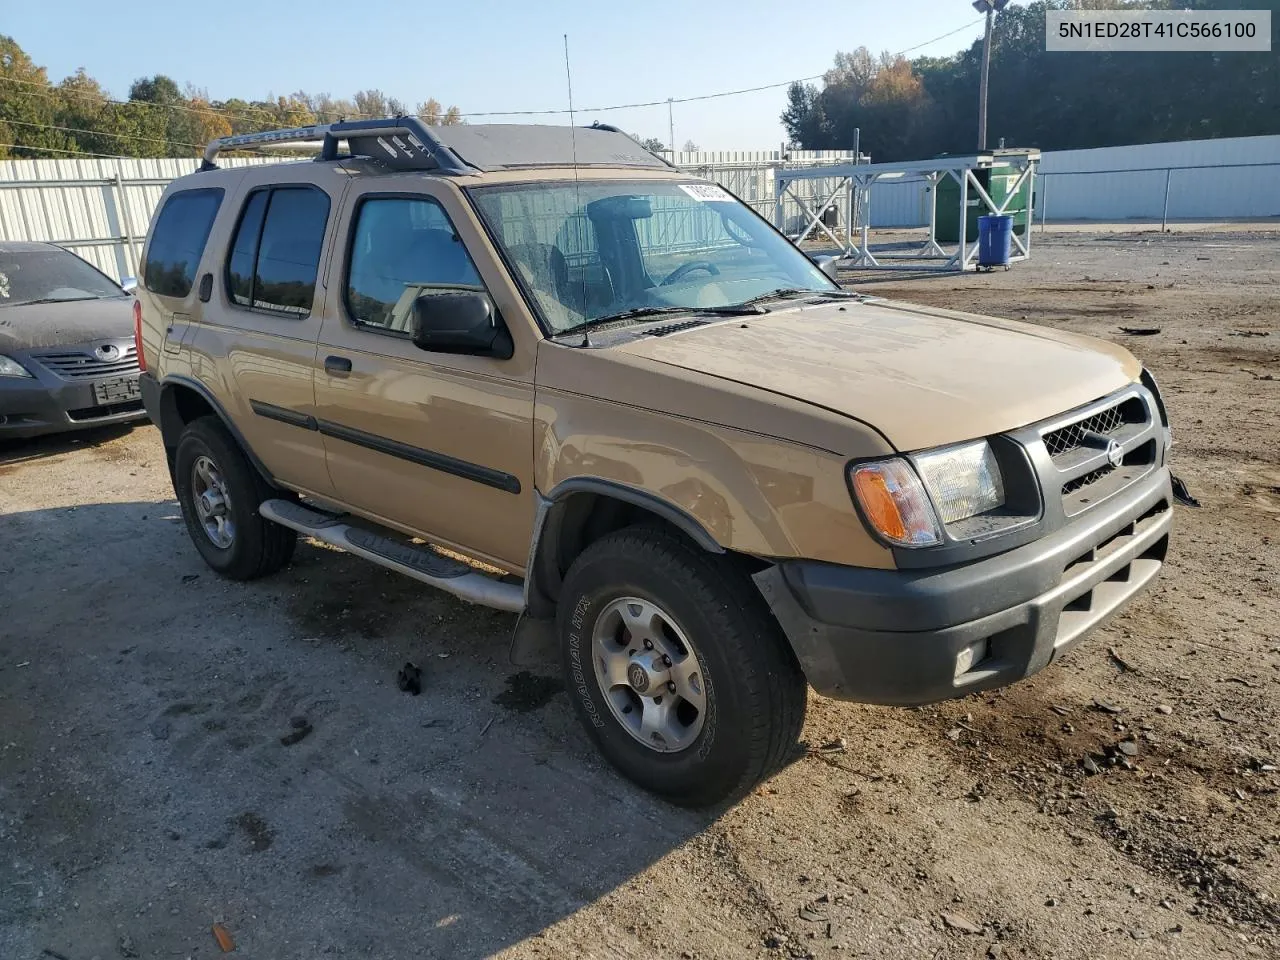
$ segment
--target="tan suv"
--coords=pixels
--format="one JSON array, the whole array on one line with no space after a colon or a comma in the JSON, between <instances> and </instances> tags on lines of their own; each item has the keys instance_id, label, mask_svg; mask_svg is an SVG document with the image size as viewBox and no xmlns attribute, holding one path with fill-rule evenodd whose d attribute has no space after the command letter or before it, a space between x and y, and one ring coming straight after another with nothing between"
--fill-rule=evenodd
<instances>
[{"instance_id":1,"label":"tan suv","mask_svg":"<svg viewBox=\"0 0 1280 960\"><path fill-rule=\"evenodd\" d=\"M213 569L236 580L265 576L289 562L299 532L474 602L521 614L515 640L556 633L570 698L599 749L631 780L683 804L709 804L738 795L788 758L803 725L807 683L825 696L892 705L924 704L1009 683L1039 671L1151 581L1163 563L1171 525L1168 422L1154 380L1121 347L1034 326L865 298L841 290L828 274L731 193L674 169L613 128L474 126L434 128L401 117L230 138L210 146L203 169L168 186L147 238L136 316L144 401L162 432L177 495L195 546ZM322 143L318 159L218 170L218 149L295 141Z\"/></svg>"}]
</instances>

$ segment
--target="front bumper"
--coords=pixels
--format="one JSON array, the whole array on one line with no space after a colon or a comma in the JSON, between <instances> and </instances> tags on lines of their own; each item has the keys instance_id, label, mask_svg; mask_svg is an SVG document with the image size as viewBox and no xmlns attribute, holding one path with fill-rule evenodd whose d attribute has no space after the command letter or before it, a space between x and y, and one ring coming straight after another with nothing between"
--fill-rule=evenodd
<instances>
[{"instance_id":1,"label":"front bumper","mask_svg":"<svg viewBox=\"0 0 1280 960\"><path fill-rule=\"evenodd\" d=\"M1171 477L1163 466L1072 523L1036 541L986 559L940 569L866 570L805 561L780 562L754 578L790 641L811 685L821 694L834 698L890 705L921 705L1003 686L1036 673L1122 607L1155 577L1164 562L1172 521Z\"/></svg>"},{"instance_id":2,"label":"front bumper","mask_svg":"<svg viewBox=\"0 0 1280 960\"><path fill-rule=\"evenodd\" d=\"M93 396L93 382L74 383L47 375L37 374L34 379L23 376L0 376L0 439L18 438L76 430L146 419L147 412L142 407L141 399L132 402L99 404Z\"/></svg>"}]
</instances>

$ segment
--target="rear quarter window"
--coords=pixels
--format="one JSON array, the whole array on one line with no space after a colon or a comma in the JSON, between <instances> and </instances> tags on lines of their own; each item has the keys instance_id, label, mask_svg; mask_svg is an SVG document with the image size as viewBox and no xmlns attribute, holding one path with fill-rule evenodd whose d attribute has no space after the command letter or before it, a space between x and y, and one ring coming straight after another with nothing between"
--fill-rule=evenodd
<instances>
[{"instance_id":1,"label":"rear quarter window","mask_svg":"<svg viewBox=\"0 0 1280 960\"><path fill-rule=\"evenodd\" d=\"M170 196L161 211L152 230L143 270L143 285L152 293L163 296L184 298L189 294L212 227L223 197L223 189L208 188L177 192Z\"/></svg>"}]
</instances>

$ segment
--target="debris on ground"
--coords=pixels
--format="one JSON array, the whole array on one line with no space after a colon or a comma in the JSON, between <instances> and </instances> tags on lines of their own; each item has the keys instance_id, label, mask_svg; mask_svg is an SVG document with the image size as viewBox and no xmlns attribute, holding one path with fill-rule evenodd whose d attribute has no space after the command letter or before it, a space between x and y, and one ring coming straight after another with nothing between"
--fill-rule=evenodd
<instances>
[{"instance_id":1,"label":"debris on ground","mask_svg":"<svg viewBox=\"0 0 1280 960\"><path fill-rule=\"evenodd\" d=\"M1123 658L1114 646L1108 648L1108 653L1112 661L1120 668L1122 672L1137 672L1137 669L1128 661Z\"/></svg>"},{"instance_id":2,"label":"debris on ground","mask_svg":"<svg viewBox=\"0 0 1280 960\"><path fill-rule=\"evenodd\" d=\"M1194 508L1198 508L1202 505L1196 498L1191 495L1184 481L1176 476L1172 478L1172 488L1175 499L1179 504Z\"/></svg>"},{"instance_id":3,"label":"debris on ground","mask_svg":"<svg viewBox=\"0 0 1280 960\"><path fill-rule=\"evenodd\" d=\"M847 742L844 737L840 737L824 744L818 748L820 753L838 753L847 751Z\"/></svg>"},{"instance_id":4,"label":"debris on ground","mask_svg":"<svg viewBox=\"0 0 1280 960\"><path fill-rule=\"evenodd\" d=\"M827 914L819 909L816 904L811 903L803 906L798 910L798 916L802 919L811 922L826 922L828 918Z\"/></svg>"},{"instance_id":5,"label":"debris on ground","mask_svg":"<svg viewBox=\"0 0 1280 960\"><path fill-rule=\"evenodd\" d=\"M225 953L231 952L235 950L235 944L231 935L225 926L219 923L215 923L212 927L212 933L220 949Z\"/></svg>"},{"instance_id":6,"label":"debris on ground","mask_svg":"<svg viewBox=\"0 0 1280 960\"><path fill-rule=\"evenodd\" d=\"M200 578L200 574L188 574L181 577L181 582L184 584L189 584L194 582Z\"/></svg>"},{"instance_id":7,"label":"debris on ground","mask_svg":"<svg viewBox=\"0 0 1280 960\"><path fill-rule=\"evenodd\" d=\"M304 717L296 716L291 719L291 732L280 737L280 743L285 746L295 745L308 736L314 729L311 723Z\"/></svg>"},{"instance_id":8,"label":"debris on ground","mask_svg":"<svg viewBox=\"0 0 1280 960\"><path fill-rule=\"evenodd\" d=\"M412 662L406 662L397 675L397 686L401 691L410 693L415 696L421 693L422 670Z\"/></svg>"},{"instance_id":9,"label":"debris on ground","mask_svg":"<svg viewBox=\"0 0 1280 960\"><path fill-rule=\"evenodd\" d=\"M967 934L982 934L983 927L962 914L954 913L942 913L941 918L946 927Z\"/></svg>"},{"instance_id":10,"label":"debris on ground","mask_svg":"<svg viewBox=\"0 0 1280 960\"><path fill-rule=\"evenodd\" d=\"M1132 327L1119 327L1122 333L1132 336L1151 336L1160 334L1163 328L1155 327L1138 328Z\"/></svg>"},{"instance_id":11,"label":"debris on ground","mask_svg":"<svg viewBox=\"0 0 1280 960\"><path fill-rule=\"evenodd\" d=\"M1164 704L1160 704L1155 707L1157 712L1163 715L1170 715L1173 713L1173 709L1170 705Z\"/></svg>"},{"instance_id":12,"label":"debris on ground","mask_svg":"<svg viewBox=\"0 0 1280 960\"><path fill-rule=\"evenodd\" d=\"M118 939L117 944L118 950L121 956L127 958L135 958L140 956L135 944L131 936L127 934L122 934Z\"/></svg>"},{"instance_id":13,"label":"debris on ground","mask_svg":"<svg viewBox=\"0 0 1280 960\"><path fill-rule=\"evenodd\" d=\"M1095 699L1092 705L1094 710L1112 715L1117 715L1125 712L1123 708L1108 701L1098 700Z\"/></svg>"}]
</instances>

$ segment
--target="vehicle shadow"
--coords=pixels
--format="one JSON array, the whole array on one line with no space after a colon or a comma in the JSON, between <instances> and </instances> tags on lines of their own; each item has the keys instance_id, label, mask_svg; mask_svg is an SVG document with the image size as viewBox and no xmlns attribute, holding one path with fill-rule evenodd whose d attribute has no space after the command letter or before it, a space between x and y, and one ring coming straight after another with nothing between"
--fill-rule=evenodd
<instances>
[{"instance_id":1,"label":"vehicle shadow","mask_svg":"<svg viewBox=\"0 0 1280 960\"><path fill-rule=\"evenodd\" d=\"M0 755L11 815L26 824L16 856L45 877L45 899L13 904L7 922L34 943L85 957L114 950L117 924L168 888L164 905L128 933L143 956L191 952L192 934L217 918L248 953L263 956L311 956L334 950L384 957L480 958L527 940L610 893L701 833L718 813L680 810L633 787L602 762L580 727L555 667L520 671L506 660L515 617L477 608L312 541L300 543L293 564L271 578L245 584L222 581L202 563L172 501L89 505L0 516L0 542L13 545L0 559L8 640L0 640L0 724L12 749ZM53 818L43 806L50 790L77 792L81 783L96 783L91 811ZM409 660L424 670L420 697L399 690L396 672ZM608 933L620 956L649 952L621 927ZM95 542L93 558L69 559L66 543ZM69 741L39 718L53 701ZM57 851L67 843L83 853L73 874ZM14 777L17 767L39 757L40 778Z\"/></svg>"},{"instance_id":2,"label":"vehicle shadow","mask_svg":"<svg viewBox=\"0 0 1280 960\"><path fill-rule=\"evenodd\" d=\"M144 420L133 423L115 424L75 431L51 434L31 438L17 439L5 439L0 435L0 466L11 466L69 453L87 446L95 446L115 440L127 435L135 429L148 426Z\"/></svg>"}]
</instances>

